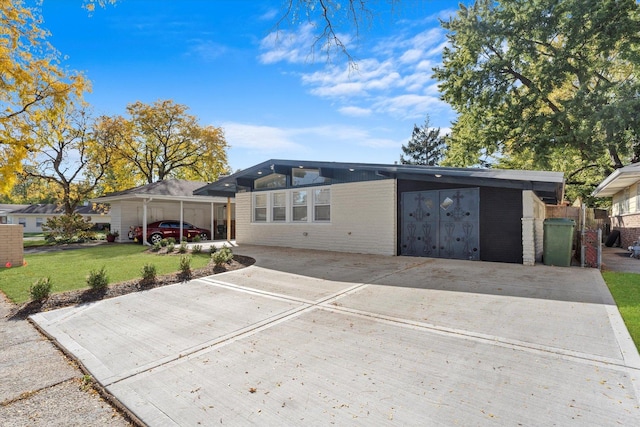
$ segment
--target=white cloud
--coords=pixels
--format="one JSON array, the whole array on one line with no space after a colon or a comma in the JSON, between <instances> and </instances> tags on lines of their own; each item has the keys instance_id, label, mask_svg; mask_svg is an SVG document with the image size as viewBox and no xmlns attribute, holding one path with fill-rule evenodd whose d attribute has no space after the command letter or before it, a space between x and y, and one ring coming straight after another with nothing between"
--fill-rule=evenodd
<instances>
[{"instance_id":1,"label":"white cloud","mask_svg":"<svg viewBox=\"0 0 640 427\"><path fill-rule=\"evenodd\" d=\"M354 106L345 106L347 107L343 107L339 108L339 112L344 115L348 116L357 117L363 117L370 116L372 112L371 109L358 107Z\"/></svg>"},{"instance_id":2,"label":"white cloud","mask_svg":"<svg viewBox=\"0 0 640 427\"><path fill-rule=\"evenodd\" d=\"M222 124L224 130L226 139L232 147L238 147L265 152L286 150L291 151L303 151L304 147L297 143L292 139L293 133L289 130L275 127L254 125L232 122Z\"/></svg>"},{"instance_id":3,"label":"white cloud","mask_svg":"<svg viewBox=\"0 0 640 427\"><path fill-rule=\"evenodd\" d=\"M227 52L227 47L209 40L196 39L198 40L190 40L191 45L188 50L187 55L192 55L197 56L201 58L206 61L211 61L221 56Z\"/></svg>"}]
</instances>

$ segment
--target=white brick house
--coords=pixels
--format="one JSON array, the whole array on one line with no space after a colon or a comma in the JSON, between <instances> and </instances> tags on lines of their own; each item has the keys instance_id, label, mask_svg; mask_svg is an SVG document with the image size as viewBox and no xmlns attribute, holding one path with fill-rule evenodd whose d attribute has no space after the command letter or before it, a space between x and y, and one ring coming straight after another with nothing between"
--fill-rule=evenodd
<instances>
[{"instance_id":1,"label":"white brick house","mask_svg":"<svg viewBox=\"0 0 640 427\"><path fill-rule=\"evenodd\" d=\"M532 265L542 257L544 204L561 201L564 187L563 174L554 172L450 168L402 165L385 165L285 160L269 160L198 189L193 194L204 196L234 195L236 199L237 243L254 244L375 254L425 256L520 263Z\"/></svg>"}]
</instances>

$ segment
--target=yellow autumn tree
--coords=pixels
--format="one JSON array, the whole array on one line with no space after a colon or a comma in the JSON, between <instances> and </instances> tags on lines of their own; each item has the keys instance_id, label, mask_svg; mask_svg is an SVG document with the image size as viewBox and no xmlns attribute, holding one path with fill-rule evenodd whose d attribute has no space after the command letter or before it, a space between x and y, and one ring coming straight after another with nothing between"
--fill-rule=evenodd
<instances>
[{"instance_id":1,"label":"yellow autumn tree","mask_svg":"<svg viewBox=\"0 0 640 427\"><path fill-rule=\"evenodd\" d=\"M128 119L119 116L101 118L100 124L103 134L102 140L113 153L113 160L126 168L129 177L134 177L138 184L146 184L173 178L199 180L211 182L217 179L220 174L227 173L229 169L226 151L228 147L222 128L200 125L196 117L187 113L188 107L169 100L160 100L150 105L138 102L127 105Z\"/></svg>"},{"instance_id":2,"label":"yellow autumn tree","mask_svg":"<svg viewBox=\"0 0 640 427\"><path fill-rule=\"evenodd\" d=\"M69 73L60 66L59 55L47 41L49 33L40 26L41 19L36 9L27 7L22 0L0 0L0 193L7 194L16 181L17 174L22 170L21 162L30 154L38 150L37 142L29 137L29 121L38 119L48 107L44 105L44 100L50 100L52 105L61 106L69 102L70 97L81 98L83 93L89 89L89 82L80 74Z\"/></svg>"}]
</instances>

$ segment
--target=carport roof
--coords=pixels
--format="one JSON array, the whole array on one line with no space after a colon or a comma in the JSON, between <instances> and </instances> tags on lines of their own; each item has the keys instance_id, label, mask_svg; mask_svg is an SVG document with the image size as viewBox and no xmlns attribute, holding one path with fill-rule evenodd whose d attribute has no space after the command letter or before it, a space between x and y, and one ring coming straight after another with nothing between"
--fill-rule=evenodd
<instances>
[{"instance_id":1,"label":"carport roof","mask_svg":"<svg viewBox=\"0 0 640 427\"><path fill-rule=\"evenodd\" d=\"M321 176L333 178L338 175L343 176L353 174L354 178L344 182L351 182L378 179L396 179L441 182L445 183L521 189L534 191L544 201L552 203L562 200L564 187L564 174L560 172L473 168L456 168L431 166L328 162L324 161L308 161L272 159L233 174L196 190L193 194L219 196L233 194L237 192L251 190L253 181L270 173L286 173L293 168L319 169Z\"/></svg>"},{"instance_id":2,"label":"carport roof","mask_svg":"<svg viewBox=\"0 0 640 427\"><path fill-rule=\"evenodd\" d=\"M195 190L202 187L207 184L206 182L172 179L157 182L122 191L109 193L104 196L92 199L93 202L100 203L106 203L128 199L150 199L178 201L187 201L210 202L212 198L199 195L193 195Z\"/></svg>"},{"instance_id":3,"label":"carport roof","mask_svg":"<svg viewBox=\"0 0 640 427\"><path fill-rule=\"evenodd\" d=\"M593 191L592 196L597 197L610 197L630 186L640 181L640 163L635 163L616 170L599 184L597 188Z\"/></svg>"}]
</instances>

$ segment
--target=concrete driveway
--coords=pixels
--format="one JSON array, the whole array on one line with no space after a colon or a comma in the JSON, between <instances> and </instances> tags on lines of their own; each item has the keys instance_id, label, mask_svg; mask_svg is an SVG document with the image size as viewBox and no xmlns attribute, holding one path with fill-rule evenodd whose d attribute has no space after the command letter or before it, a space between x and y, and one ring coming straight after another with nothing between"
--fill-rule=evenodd
<instances>
[{"instance_id":1,"label":"concrete driveway","mask_svg":"<svg viewBox=\"0 0 640 427\"><path fill-rule=\"evenodd\" d=\"M99 382L146 425L324 425L332 423L339 425L640 425L640 359L598 270L400 257L390 257L246 246L234 250L258 261L250 268L91 304L36 314L33 320L86 367Z\"/></svg>"}]
</instances>

